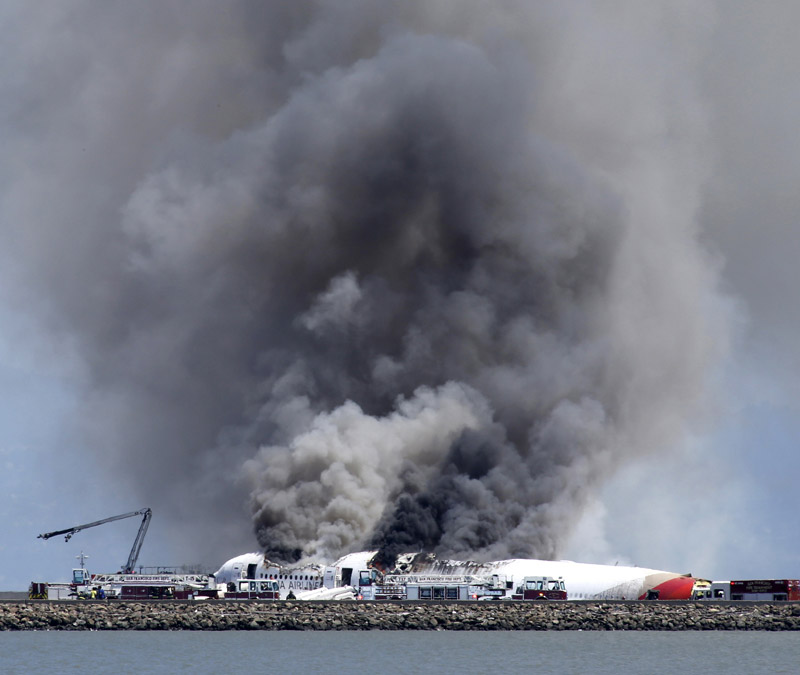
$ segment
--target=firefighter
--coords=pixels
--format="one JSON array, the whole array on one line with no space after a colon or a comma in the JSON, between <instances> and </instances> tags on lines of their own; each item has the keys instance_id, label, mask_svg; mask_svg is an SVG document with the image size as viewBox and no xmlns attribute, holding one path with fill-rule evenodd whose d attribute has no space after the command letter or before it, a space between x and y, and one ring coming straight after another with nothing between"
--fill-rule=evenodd
<instances>
[{"instance_id":1,"label":"firefighter","mask_svg":"<svg viewBox=\"0 0 800 675\"><path fill-rule=\"evenodd\" d=\"M286 600L292 600L296 599L296 597L291 588L289 591L289 592L286 597Z\"/></svg>"}]
</instances>

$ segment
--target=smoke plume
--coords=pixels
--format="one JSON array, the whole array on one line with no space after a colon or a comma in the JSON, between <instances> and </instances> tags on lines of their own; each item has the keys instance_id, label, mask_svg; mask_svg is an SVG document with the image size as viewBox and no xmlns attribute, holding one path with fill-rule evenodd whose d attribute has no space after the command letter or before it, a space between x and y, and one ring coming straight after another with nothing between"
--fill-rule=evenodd
<instances>
[{"instance_id":1,"label":"smoke plume","mask_svg":"<svg viewBox=\"0 0 800 675\"><path fill-rule=\"evenodd\" d=\"M702 409L710 373L725 345L726 331L716 288L718 267L700 245L696 216L705 177L705 111L692 79L708 18L701 3L659 3L645 11L620 3L564 3L334 0L204 2L170 0L141 7L122 2L47 4L44 13L18 2L5 11L7 25L38 37L20 45L5 66L3 141L16 162L3 175L2 217L7 237L4 274L14 301L36 311L54 336L72 341L86 368L85 431L98 464L131 480L148 503L195 528L238 528L248 507L258 542L271 559L330 557L364 546L380 547L387 558L410 548L469 557L556 556L584 504L617 466L641 455L668 451Z\"/></svg>"}]
</instances>

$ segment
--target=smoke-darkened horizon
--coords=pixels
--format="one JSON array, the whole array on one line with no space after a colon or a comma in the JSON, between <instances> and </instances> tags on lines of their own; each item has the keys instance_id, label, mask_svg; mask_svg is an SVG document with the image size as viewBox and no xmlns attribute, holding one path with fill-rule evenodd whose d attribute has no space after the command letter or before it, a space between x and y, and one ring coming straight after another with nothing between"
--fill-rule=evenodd
<instances>
[{"instance_id":1,"label":"smoke-darkened horizon","mask_svg":"<svg viewBox=\"0 0 800 675\"><path fill-rule=\"evenodd\" d=\"M6 274L13 300L34 310L57 339L72 340L86 371L84 433L97 465L132 483L145 500L173 520L238 529L249 513L258 544L276 561L334 557L360 547L377 546L387 555L422 549L454 557L558 556L582 509L620 464L671 449L703 413L711 378L728 344L727 311L718 289L720 264L700 245L697 215L707 174L707 115L695 73L707 25L697 7L659 3L659 13L562 9L558 3L484 3L334 1L205 3L172 1L134 10L122 2L54 11L51 25L36 24L51 49L25 46L23 76L11 79L5 140L23 170L4 175L3 220L26 223L10 237ZM10 17L22 27L35 19L26 8ZM682 37L674 44L665 23Z\"/></svg>"}]
</instances>

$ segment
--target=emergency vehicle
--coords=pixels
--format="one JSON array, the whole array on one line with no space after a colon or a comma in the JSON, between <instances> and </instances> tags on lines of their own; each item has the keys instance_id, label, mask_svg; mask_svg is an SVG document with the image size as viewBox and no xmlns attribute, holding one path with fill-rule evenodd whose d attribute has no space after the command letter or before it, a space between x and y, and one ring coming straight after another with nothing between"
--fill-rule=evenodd
<instances>
[{"instance_id":1,"label":"emergency vehicle","mask_svg":"<svg viewBox=\"0 0 800 675\"><path fill-rule=\"evenodd\" d=\"M517 587L511 597L515 600L567 600L567 592L563 578L541 577L529 576L523 578L521 585Z\"/></svg>"}]
</instances>

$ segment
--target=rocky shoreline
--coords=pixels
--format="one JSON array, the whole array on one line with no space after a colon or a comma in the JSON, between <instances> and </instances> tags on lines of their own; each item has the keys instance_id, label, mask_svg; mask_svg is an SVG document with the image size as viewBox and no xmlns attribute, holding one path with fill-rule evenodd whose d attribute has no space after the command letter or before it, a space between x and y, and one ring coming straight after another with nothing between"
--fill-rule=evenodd
<instances>
[{"instance_id":1,"label":"rocky shoreline","mask_svg":"<svg viewBox=\"0 0 800 675\"><path fill-rule=\"evenodd\" d=\"M95 601L19 601L0 603L0 630L208 630L535 630L622 630L639 631L662 630L762 630L775 631L800 630L800 603L581 602L410 603L229 601L147 602Z\"/></svg>"}]
</instances>

